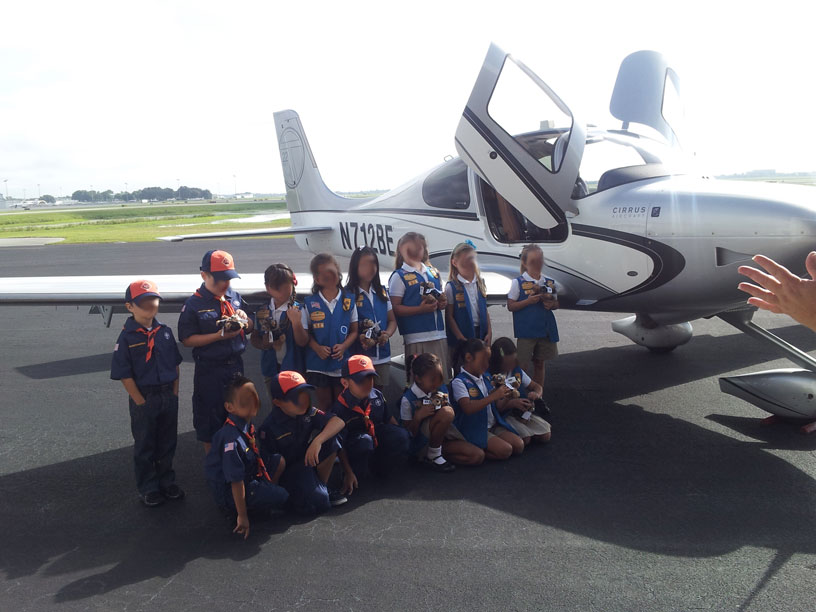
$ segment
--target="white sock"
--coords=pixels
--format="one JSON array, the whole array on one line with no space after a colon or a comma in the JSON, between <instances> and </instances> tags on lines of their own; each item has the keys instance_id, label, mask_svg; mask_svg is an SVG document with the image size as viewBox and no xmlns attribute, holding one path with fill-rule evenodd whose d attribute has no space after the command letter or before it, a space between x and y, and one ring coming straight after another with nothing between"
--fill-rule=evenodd
<instances>
[{"instance_id":1,"label":"white sock","mask_svg":"<svg viewBox=\"0 0 816 612\"><path fill-rule=\"evenodd\" d=\"M437 447L430 447L429 445L427 452L427 459L433 460L441 456L442 452L441 446Z\"/></svg>"}]
</instances>

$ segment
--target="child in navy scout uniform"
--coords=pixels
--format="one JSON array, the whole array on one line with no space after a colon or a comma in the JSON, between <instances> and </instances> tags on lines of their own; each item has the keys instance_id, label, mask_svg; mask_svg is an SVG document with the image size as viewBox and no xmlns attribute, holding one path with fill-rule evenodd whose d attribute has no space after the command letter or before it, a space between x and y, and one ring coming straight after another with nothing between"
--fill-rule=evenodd
<instances>
[{"instance_id":1,"label":"child in navy scout uniform","mask_svg":"<svg viewBox=\"0 0 816 612\"><path fill-rule=\"evenodd\" d=\"M161 297L155 284L147 280L138 280L128 285L125 295L125 306L132 316L127 319L114 348L110 379L120 380L128 393L132 435L134 439L134 463L137 488L144 504L151 507L161 504L166 499L183 499L184 493L175 482L175 474L172 465L177 443L179 368L182 358L171 329L155 319Z\"/></svg>"},{"instance_id":2,"label":"child in navy scout uniform","mask_svg":"<svg viewBox=\"0 0 816 612\"><path fill-rule=\"evenodd\" d=\"M358 317L353 296L342 289L342 273L336 260L331 254L318 254L311 260L310 268L313 278L312 294L306 300L306 307L302 313L302 327L309 332L307 341L306 362L306 378L315 389L318 407L324 411L329 410L332 402L342 390L340 379L342 363L350 356L349 349L357 337Z\"/></svg>"},{"instance_id":3,"label":"child in navy scout uniform","mask_svg":"<svg viewBox=\"0 0 816 612\"><path fill-rule=\"evenodd\" d=\"M250 339L253 346L261 350L261 371L264 378L266 393L269 394L272 378L282 370L298 371L305 372L305 353L303 347L308 341L308 335L301 325L301 305L295 299L296 278L290 267L281 263L269 265L264 274L264 280L267 293L270 297L268 304L256 311L253 332Z\"/></svg>"},{"instance_id":4,"label":"child in navy scout uniform","mask_svg":"<svg viewBox=\"0 0 816 612\"><path fill-rule=\"evenodd\" d=\"M541 275L544 264L543 252L538 245L530 244L522 248L520 270L522 274L512 282L507 301L508 310L513 314L514 335L517 339L518 359L523 370L532 372L531 377L539 385L543 387L545 372L545 362L556 357L558 353L557 343L559 339L557 324L552 310L559 308L554 280Z\"/></svg>"},{"instance_id":5,"label":"child in navy scout uniform","mask_svg":"<svg viewBox=\"0 0 816 612\"><path fill-rule=\"evenodd\" d=\"M413 377L413 384L405 390L400 402L400 415L403 425L412 437L411 451L424 466L438 472L449 472L454 470L455 465L480 465L484 459L484 453L481 449L466 441L453 424L455 414L451 404L436 406L433 400L435 392L447 393L440 360L436 355L425 353L420 355L409 355L406 361L406 368Z\"/></svg>"},{"instance_id":6,"label":"child in navy scout uniform","mask_svg":"<svg viewBox=\"0 0 816 612\"><path fill-rule=\"evenodd\" d=\"M407 461L411 436L389 413L383 394L373 386L377 374L371 359L364 355L354 355L343 365L342 382L344 389L333 405L333 413L345 422L345 426L340 435L341 446L339 457L345 473L341 493L349 495L358 487L359 481L370 473L379 476L387 476L394 468Z\"/></svg>"},{"instance_id":7,"label":"child in navy scout uniform","mask_svg":"<svg viewBox=\"0 0 816 612\"><path fill-rule=\"evenodd\" d=\"M480 339L469 339L459 345L457 352L457 363L462 365L460 371L450 384L456 405L456 417L455 424L466 440L484 450L486 458L491 459L504 460L515 454L521 454L524 449L524 443L513 428L504 418L501 411L512 390L504 384L494 389L486 373L489 365L490 349Z\"/></svg>"},{"instance_id":8,"label":"child in navy scout uniform","mask_svg":"<svg viewBox=\"0 0 816 612\"><path fill-rule=\"evenodd\" d=\"M314 386L307 384L300 372L282 371L272 381L271 390L274 406L260 428L260 446L262 455L269 464L284 461L285 468L279 482L288 491L290 508L296 513L310 515L319 513L346 502L347 498L338 492L328 490L327 484L340 446L337 435L344 428L344 421L311 406L309 391Z\"/></svg>"},{"instance_id":9,"label":"child in navy scout uniform","mask_svg":"<svg viewBox=\"0 0 816 612\"><path fill-rule=\"evenodd\" d=\"M505 406L510 412L506 420L524 441L525 446L532 442L548 442L551 437L551 427L549 422L544 419L547 414L546 404L541 399L542 387L532 380L529 376L518 364L517 351L515 346L510 338L503 337L498 339L492 344L489 370L491 374L503 374L506 378L507 383L513 386L513 380L518 382L517 388L521 397L513 399L508 399Z\"/></svg>"},{"instance_id":10,"label":"child in navy scout uniform","mask_svg":"<svg viewBox=\"0 0 816 612\"><path fill-rule=\"evenodd\" d=\"M237 373L243 373L242 355L246 347L246 334L252 331L253 325L241 308L243 301L239 293L230 288L231 279L240 277L236 272L232 256L225 251L211 250L204 255L200 269L203 282L200 288L184 303L178 322L179 339L185 346L192 347L195 366L192 402L193 410L193 422L197 437L204 445L205 451L209 451L212 435L221 428L226 417L223 391L228 381ZM235 315L239 318L240 328L229 331L225 325L219 324L218 320Z\"/></svg>"},{"instance_id":11,"label":"child in navy scout uniform","mask_svg":"<svg viewBox=\"0 0 816 612\"><path fill-rule=\"evenodd\" d=\"M485 284L480 275L476 257L476 249L472 242L465 242L457 245L451 253L449 273L449 280L445 288L447 298L446 323L449 344L452 351L458 342L470 338L480 338L490 345L492 336L492 327L487 308Z\"/></svg>"},{"instance_id":12,"label":"child in navy scout uniform","mask_svg":"<svg viewBox=\"0 0 816 612\"><path fill-rule=\"evenodd\" d=\"M286 465L282 459L273 465L266 465L260 456L256 442L255 429L251 421L257 414L259 406L258 394L252 382L240 374L236 374L229 382L224 392L225 408L228 415L224 424L213 436L211 448L205 459L205 477L212 491L217 504L230 518L235 517L235 526L233 531L247 538L250 531L249 514L264 516L282 508L288 499L288 493L277 484Z\"/></svg>"},{"instance_id":13,"label":"child in navy scout uniform","mask_svg":"<svg viewBox=\"0 0 816 612\"><path fill-rule=\"evenodd\" d=\"M444 312L447 306L447 300L443 291L439 272L429 264L428 250L424 236L415 232L408 232L398 240L395 269L389 280L389 291L399 330L405 344L405 354L433 353L440 358L446 381L449 375L448 345L444 324Z\"/></svg>"},{"instance_id":14,"label":"child in navy scout uniform","mask_svg":"<svg viewBox=\"0 0 816 612\"><path fill-rule=\"evenodd\" d=\"M397 326L390 299L387 292L381 283L379 273L379 263L377 253L372 247L365 246L356 248L350 259L348 281L346 287L347 292L356 296L356 306L359 332L358 338L350 349L353 354L362 354L371 358L377 373L375 387L381 390L389 383L391 354L390 339L397 330ZM365 321L373 322L375 326L366 330L361 327Z\"/></svg>"}]
</instances>

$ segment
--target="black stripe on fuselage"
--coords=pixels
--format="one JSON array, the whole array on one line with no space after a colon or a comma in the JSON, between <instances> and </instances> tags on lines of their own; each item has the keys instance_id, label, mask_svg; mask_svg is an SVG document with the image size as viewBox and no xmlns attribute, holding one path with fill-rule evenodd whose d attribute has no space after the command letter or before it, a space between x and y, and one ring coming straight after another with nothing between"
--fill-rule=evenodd
<instances>
[{"instance_id":1,"label":"black stripe on fuselage","mask_svg":"<svg viewBox=\"0 0 816 612\"><path fill-rule=\"evenodd\" d=\"M356 208L342 209L312 209L305 211L297 211L303 213L318 213L322 212L351 215L356 214L377 214L382 213L406 215L421 216L428 216L453 219L458 220L479 221L480 217L476 212L457 211L433 208L428 210L407 208L387 208L373 207L369 209Z\"/></svg>"}]
</instances>

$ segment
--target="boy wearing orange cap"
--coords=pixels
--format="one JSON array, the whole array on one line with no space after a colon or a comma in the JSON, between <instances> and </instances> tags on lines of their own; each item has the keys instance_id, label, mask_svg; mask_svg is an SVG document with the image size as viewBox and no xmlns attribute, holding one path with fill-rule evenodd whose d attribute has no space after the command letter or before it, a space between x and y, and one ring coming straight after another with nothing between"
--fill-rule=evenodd
<instances>
[{"instance_id":1,"label":"boy wearing orange cap","mask_svg":"<svg viewBox=\"0 0 816 612\"><path fill-rule=\"evenodd\" d=\"M192 347L195 366L192 403L193 407L193 421L197 439L204 444L205 452L209 451L213 434L223 426L227 415L224 406L224 388L235 373L243 373L242 355L247 345L247 334L252 331L253 325L242 308L243 301L239 293L230 287L230 280L240 277L236 271L233 257L225 251L211 250L204 255L200 269L203 282L199 289L185 302L178 320L178 338L186 347Z\"/></svg>"},{"instance_id":2,"label":"boy wearing orange cap","mask_svg":"<svg viewBox=\"0 0 816 612\"><path fill-rule=\"evenodd\" d=\"M179 367L182 358L171 329L155 319L161 298L155 283L147 280L137 280L126 287L125 304L131 315L126 321L114 348L110 379L120 380L128 393L132 435L134 439L134 463L137 486L142 502L149 507L160 505L166 499L183 499L184 493L175 482L175 475L172 464L177 442Z\"/></svg>"}]
</instances>

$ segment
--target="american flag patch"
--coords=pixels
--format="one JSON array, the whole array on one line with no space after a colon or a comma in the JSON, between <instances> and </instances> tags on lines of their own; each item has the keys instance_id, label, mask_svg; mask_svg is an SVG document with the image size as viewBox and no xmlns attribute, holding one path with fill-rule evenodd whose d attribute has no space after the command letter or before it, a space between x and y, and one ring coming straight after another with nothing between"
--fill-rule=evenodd
<instances>
[{"instance_id":1,"label":"american flag patch","mask_svg":"<svg viewBox=\"0 0 816 612\"><path fill-rule=\"evenodd\" d=\"M117 342L114 347L114 351L118 351L119 345Z\"/></svg>"},{"instance_id":2,"label":"american flag patch","mask_svg":"<svg viewBox=\"0 0 816 612\"><path fill-rule=\"evenodd\" d=\"M181 312L184 312L186 308L186 304L185 303L182 307Z\"/></svg>"},{"instance_id":3,"label":"american flag patch","mask_svg":"<svg viewBox=\"0 0 816 612\"><path fill-rule=\"evenodd\" d=\"M225 444L224 448L224 452L229 452L234 450L235 446L234 442L230 442L230 443Z\"/></svg>"}]
</instances>

